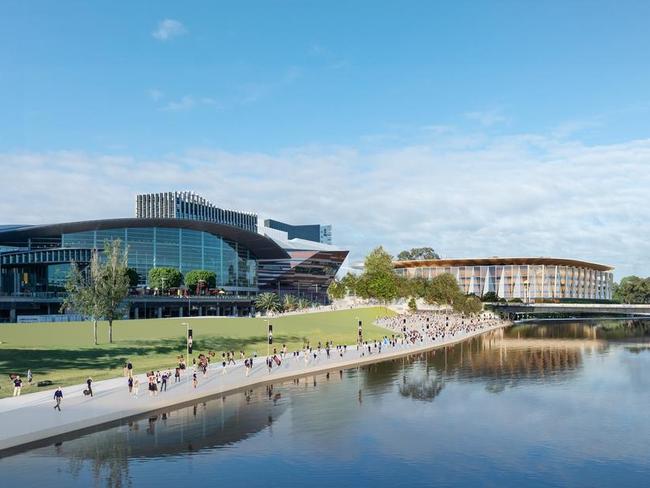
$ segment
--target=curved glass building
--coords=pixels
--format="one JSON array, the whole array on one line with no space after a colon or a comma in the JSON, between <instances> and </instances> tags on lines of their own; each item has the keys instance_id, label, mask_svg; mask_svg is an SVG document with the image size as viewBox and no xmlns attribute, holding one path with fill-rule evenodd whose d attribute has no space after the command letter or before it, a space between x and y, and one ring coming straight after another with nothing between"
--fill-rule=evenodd
<instances>
[{"instance_id":1,"label":"curved glass building","mask_svg":"<svg viewBox=\"0 0 650 488\"><path fill-rule=\"evenodd\" d=\"M83 264L89 262L93 248L101 250L106 241L119 239L128 251L128 266L137 270L140 284L147 285L148 273L154 267L173 267L184 273L196 269L214 271L217 277L217 287L238 294L257 291L257 260L262 259L287 259L287 253L271 239L243 229L211 222L176 219L112 219L38 226L28 226L0 232L0 244L13 251L4 251L0 257L2 285L2 291L11 293L60 291L72 262Z\"/></svg>"},{"instance_id":2,"label":"curved glass building","mask_svg":"<svg viewBox=\"0 0 650 488\"><path fill-rule=\"evenodd\" d=\"M120 218L44 225L0 227L0 321L25 319L57 313L63 298L64 287L74 262L82 266L89 264L94 250L102 250L104 242L119 239L128 252L128 266L138 272L139 289L129 297L131 317L151 317L201 315L246 315L254 311L253 302L259 291L270 290L281 294L294 293L314 301L325 302L327 287L347 255L347 251L327 252L315 250L297 255L287 244L240 226L205 220L178 218ZM147 290L149 270L160 267L172 267L184 274L192 270L207 270L215 273L218 294L191 296L192 289L182 295L188 302L179 300L180 296L154 296ZM317 245L307 243L305 250Z\"/></svg>"},{"instance_id":3,"label":"curved glass building","mask_svg":"<svg viewBox=\"0 0 650 488\"><path fill-rule=\"evenodd\" d=\"M422 260L418 261L396 261L394 265L398 274L409 277L419 277L429 279L444 273L450 273L455 277L464 293L482 296L489 292L493 292L500 298L510 299L517 298L527 301L538 300L571 299L610 300L612 296L613 276L613 267L579 260L544 257L536 257L504 258L493 257L489 258Z\"/></svg>"}]
</instances>

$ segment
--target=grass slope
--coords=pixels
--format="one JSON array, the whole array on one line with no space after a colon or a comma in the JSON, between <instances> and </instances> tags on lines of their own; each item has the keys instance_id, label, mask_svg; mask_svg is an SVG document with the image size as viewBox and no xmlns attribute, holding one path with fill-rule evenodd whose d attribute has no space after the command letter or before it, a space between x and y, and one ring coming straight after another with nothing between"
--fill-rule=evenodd
<instances>
[{"instance_id":1,"label":"grass slope","mask_svg":"<svg viewBox=\"0 0 650 488\"><path fill-rule=\"evenodd\" d=\"M133 362L136 372L172 367L176 362L176 357L185 353L185 328L181 324L188 321L193 331L194 355L211 350L220 353L227 350L257 352L260 357L266 355L267 328L265 319L243 318L180 318L116 321L113 326L114 344L108 344L108 325L104 322L100 323L98 334L100 345L92 345L92 322L21 324L0 325L0 397L10 396L12 390L8 375L14 373L25 375L28 368L32 369L35 382L48 379L59 385L81 384L90 375L96 380L111 378L121 375L124 362L129 359ZM306 340L314 344L331 340L336 344L355 344L357 331L357 318L364 322L364 338L369 340L385 336L386 331L371 324L378 316L395 315L392 311L382 307L315 313L272 318L275 346L279 349L283 343L292 351L301 348ZM24 393L39 390L34 386L23 388Z\"/></svg>"}]
</instances>

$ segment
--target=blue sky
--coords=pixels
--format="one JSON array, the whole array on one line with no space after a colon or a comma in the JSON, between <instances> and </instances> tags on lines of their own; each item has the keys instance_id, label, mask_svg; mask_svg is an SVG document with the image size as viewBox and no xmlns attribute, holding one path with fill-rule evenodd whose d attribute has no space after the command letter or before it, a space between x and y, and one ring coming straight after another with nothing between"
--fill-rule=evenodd
<instances>
[{"instance_id":1,"label":"blue sky","mask_svg":"<svg viewBox=\"0 0 650 488\"><path fill-rule=\"evenodd\" d=\"M0 204L2 222L38 222L132 214L132 192L191 189L226 207L241 207L284 220L332 222L335 242L352 248L357 258L379 243L397 253L402 247L429 244L447 255L560 255L614 263L622 273L650 274L646 259L649 248L632 236L643 229L644 190L648 174L650 95L650 3L641 1L343 2L288 1L228 2L6 2L0 9L0 171L18 183ZM576 229L590 229L596 235L569 236ZM43 191L36 202L28 189ZM60 192L47 191L54 179ZM115 180L129 170L127 181ZM519 188L498 188L505 183Z\"/></svg>"}]
</instances>

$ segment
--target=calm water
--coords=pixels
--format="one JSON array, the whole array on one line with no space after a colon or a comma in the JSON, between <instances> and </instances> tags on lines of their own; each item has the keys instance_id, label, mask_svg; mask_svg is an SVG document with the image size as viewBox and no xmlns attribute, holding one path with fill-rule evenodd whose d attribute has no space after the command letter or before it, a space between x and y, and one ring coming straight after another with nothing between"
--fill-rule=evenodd
<instances>
[{"instance_id":1,"label":"calm water","mask_svg":"<svg viewBox=\"0 0 650 488\"><path fill-rule=\"evenodd\" d=\"M608 331L577 323L544 323L518 326L425 355L373 365L365 369L336 372L205 402L0 459L0 477L3 486L194 486L205 483L218 486L385 486L647 486L650 478L650 339L647 325L638 323Z\"/></svg>"}]
</instances>

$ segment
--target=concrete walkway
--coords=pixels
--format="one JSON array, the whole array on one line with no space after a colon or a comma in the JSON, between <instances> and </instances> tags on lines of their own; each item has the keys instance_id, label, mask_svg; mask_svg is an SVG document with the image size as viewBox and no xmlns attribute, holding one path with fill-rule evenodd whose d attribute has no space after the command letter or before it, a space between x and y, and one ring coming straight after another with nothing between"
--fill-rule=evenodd
<instances>
[{"instance_id":1,"label":"concrete walkway","mask_svg":"<svg viewBox=\"0 0 650 488\"><path fill-rule=\"evenodd\" d=\"M147 380L145 374L139 375L140 384L139 397L129 396L126 377L93 382L94 397L85 397L82 392L86 388L85 384L63 387L64 397L61 406L61 412L54 410L53 389L0 400L0 457L4 450L39 441L52 437L163 409L177 408L185 404L190 404L200 399L266 384L278 382L301 376L307 376L334 369L344 369L395 358L453 344L508 325L504 323L467 334L459 334L435 341L427 341L413 345L383 346L381 353L361 356L355 345L347 347L347 351L341 359L335 349L331 349L331 358L327 359L324 349L318 359L311 358L307 364L302 355L297 359L289 354L279 367L274 367L269 374L264 357L255 358L255 366L247 378L242 362L226 368L227 372L223 374L221 364L212 364L206 377L198 373L198 388L193 388L191 384L191 370L184 373L180 383L174 383L172 377L167 390L153 397L149 395ZM137 359L133 365L137 370Z\"/></svg>"}]
</instances>

